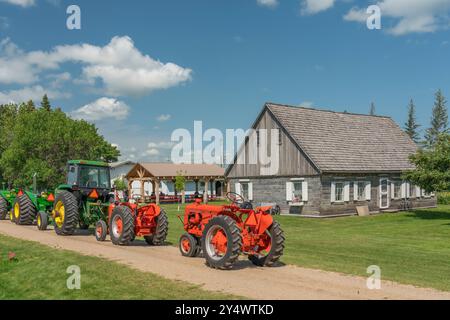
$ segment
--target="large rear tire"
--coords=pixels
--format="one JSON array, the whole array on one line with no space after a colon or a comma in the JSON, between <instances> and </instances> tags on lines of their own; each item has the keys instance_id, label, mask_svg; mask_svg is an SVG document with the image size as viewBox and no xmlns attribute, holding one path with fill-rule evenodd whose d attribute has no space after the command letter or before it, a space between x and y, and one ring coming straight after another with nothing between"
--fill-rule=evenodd
<instances>
[{"instance_id":1,"label":"large rear tire","mask_svg":"<svg viewBox=\"0 0 450 320\"><path fill-rule=\"evenodd\" d=\"M38 230L43 231L47 230L48 222L48 216L46 212L41 212L43 211L39 212L38 213L37 217L36 222L38 229Z\"/></svg>"},{"instance_id":2,"label":"large rear tire","mask_svg":"<svg viewBox=\"0 0 450 320\"><path fill-rule=\"evenodd\" d=\"M134 222L133 215L131 209L125 206L118 206L114 208L114 209L109 222L109 227L110 237L113 244L123 246L129 245L133 238L134 232Z\"/></svg>"},{"instance_id":3,"label":"large rear tire","mask_svg":"<svg viewBox=\"0 0 450 320\"><path fill-rule=\"evenodd\" d=\"M15 223L19 225L32 225L35 219L37 214L37 210L35 206L29 197L25 193L15 199L13 208Z\"/></svg>"},{"instance_id":4,"label":"large rear tire","mask_svg":"<svg viewBox=\"0 0 450 320\"><path fill-rule=\"evenodd\" d=\"M204 230L201 241L203 254L205 255L207 265L213 268L227 270L225 269L230 269L237 260L242 249L242 241L241 232L236 223L231 217L225 216L217 216L209 221Z\"/></svg>"},{"instance_id":5,"label":"large rear tire","mask_svg":"<svg viewBox=\"0 0 450 320\"><path fill-rule=\"evenodd\" d=\"M285 237L284 238L284 233L280 226L278 222L274 221L273 223L266 232L270 239L270 247L268 251L259 255L251 255L247 258L254 264L258 266L265 267L272 267L280 259L283 254Z\"/></svg>"},{"instance_id":6,"label":"large rear tire","mask_svg":"<svg viewBox=\"0 0 450 320\"><path fill-rule=\"evenodd\" d=\"M6 199L1 196L0 197L0 220L5 220L8 213L8 203Z\"/></svg>"},{"instance_id":7,"label":"large rear tire","mask_svg":"<svg viewBox=\"0 0 450 320\"><path fill-rule=\"evenodd\" d=\"M78 221L78 206L76 197L71 193L67 191L61 191L56 197L52 214L53 216L54 226L55 232L59 235L68 236L74 234Z\"/></svg>"},{"instance_id":8,"label":"large rear tire","mask_svg":"<svg viewBox=\"0 0 450 320\"><path fill-rule=\"evenodd\" d=\"M162 209L159 215L157 216L156 220L157 224L155 232L155 234L149 236L145 236L144 238L145 240L149 245L160 246L164 244L168 233L168 226L169 224L166 212Z\"/></svg>"}]
</instances>

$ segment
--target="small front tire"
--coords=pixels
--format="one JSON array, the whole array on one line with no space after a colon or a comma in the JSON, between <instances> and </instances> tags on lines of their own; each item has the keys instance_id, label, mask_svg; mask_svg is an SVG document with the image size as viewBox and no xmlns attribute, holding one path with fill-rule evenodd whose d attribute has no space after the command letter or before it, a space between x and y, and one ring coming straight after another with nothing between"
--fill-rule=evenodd
<instances>
[{"instance_id":1,"label":"small front tire","mask_svg":"<svg viewBox=\"0 0 450 320\"><path fill-rule=\"evenodd\" d=\"M44 231L47 230L48 222L48 217L47 213L43 212L38 212L37 218L37 222L36 220L38 230Z\"/></svg>"},{"instance_id":2,"label":"small front tire","mask_svg":"<svg viewBox=\"0 0 450 320\"><path fill-rule=\"evenodd\" d=\"M107 234L107 225L105 221L101 220L97 222L95 228L95 234L96 240L101 242L105 241Z\"/></svg>"},{"instance_id":3,"label":"small front tire","mask_svg":"<svg viewBox=\"0 0 450 320\"><path fill-rule=\"evenodd\" d=\"M189 233L185 233L180 237L179 242L179 249L183 257L194 257L198 256L200 250L200 246L197 239Z\"/></svg>"}]
</instances>

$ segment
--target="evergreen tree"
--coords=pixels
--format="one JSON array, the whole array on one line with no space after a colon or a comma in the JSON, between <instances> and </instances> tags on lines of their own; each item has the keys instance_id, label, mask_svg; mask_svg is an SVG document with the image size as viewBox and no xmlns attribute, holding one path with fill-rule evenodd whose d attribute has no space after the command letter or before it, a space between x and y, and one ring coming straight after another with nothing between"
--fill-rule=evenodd
<instances>
[{"instance_id":1,"label":"evergreen tree","mask_svg":"<svg viewBox=\"0 0 450 320\"><path fill-rule=\"evenodd\" d=\"M440 88L435 95L435 101L432 113L431 123L431 127L426 130L425 137L425 144L428 148L434 146L435 142L437 141L438 137L441 133L448 133L448 113L446 104L447 102Z\"/></svg>"},{"instance_id":2,"label":"evergreen tree","mask_svg":"<svg viewBox=\"0 0 450 320\"><path fill-rule=\"evenodd\" d=\"M375 115L376 113L376 108L374 102L372 102L370 106L369 114L371 115Z\"/></svg>"},{"instance_id":3,"label":"evergreen tree","mask_svg":"<svg viewBox=\"0 0 450 320\"><path fill-rule=\"evenodd\" d=\"M51 107L47 94L45 94L42 99L41 106L41 108L47 111L50 111L51 109Z\"/></svg>"},{"instance_id":4,"label":"evergreen tree","mask_svg":"<svg viewBox=\"0 0 450 320\"><path fill-rule=\"evenodd\" d=\"M419 135L418 128L421 126L417 123L416 114L416 110L413 99L411 99L409 104L408 107L408 118L406 124L405 122L404 130L408 135L415 143L419 143Z\"/></svg>"},{"instance_id":5,"label":"evergreen tree","mask_svg":"<svg viewBox=\"0 0 450 320\"><path fill-rule=\"evenodd\" d=\"M34 103L33 100L29 100L26 104L27 108L26 106L27 111L34 111L36 108Z\"/></svg>"}]
</instances>

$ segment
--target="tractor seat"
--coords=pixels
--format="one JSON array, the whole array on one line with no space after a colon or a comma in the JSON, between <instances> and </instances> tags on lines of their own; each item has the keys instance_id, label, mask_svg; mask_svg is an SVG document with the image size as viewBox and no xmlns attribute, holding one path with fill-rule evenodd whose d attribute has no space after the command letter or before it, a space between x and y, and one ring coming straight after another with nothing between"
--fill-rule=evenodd
<instances>
[{"instance_id":1,"label":"tractor seat","mask_svg":"<svg viewBox=\"0 0 450 320\"><path fill-rule=\"evenodd\" d=\"M251 202L246 201L244 202L240 205L240 208L245 210L249 210L253 209L253 206Z\"/></svg>"}]
</instances>

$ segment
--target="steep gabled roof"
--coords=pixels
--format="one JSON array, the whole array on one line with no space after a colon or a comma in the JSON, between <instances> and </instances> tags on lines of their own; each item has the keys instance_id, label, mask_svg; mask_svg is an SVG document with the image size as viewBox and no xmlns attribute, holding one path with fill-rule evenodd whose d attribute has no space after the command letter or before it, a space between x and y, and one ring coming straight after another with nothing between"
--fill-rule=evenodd
<instances>
[{"instance_id":1,"label":"steep gabled roof","mask_svg":"<svg viewBox=\"0 0 450 320\"><path fill-rule=\"evenodd\" d=\"M267 103L266 107L302 149L318 167L323 172L385 172L402 171L414 168L409 160L409 156L417 151L417 146L390 117L373 116L329 111L283 105L271 103Z\"/></svg>"}]
</instances>

